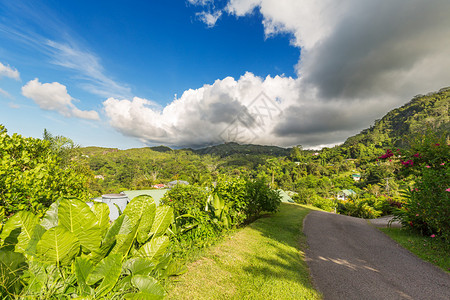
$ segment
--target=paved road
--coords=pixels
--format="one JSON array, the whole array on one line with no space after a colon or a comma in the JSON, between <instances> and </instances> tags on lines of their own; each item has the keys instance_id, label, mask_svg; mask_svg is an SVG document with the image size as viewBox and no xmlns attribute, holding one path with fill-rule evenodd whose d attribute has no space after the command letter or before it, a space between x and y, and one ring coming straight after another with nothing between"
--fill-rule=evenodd
<instances>
[{"instance_id":1,"label":"paved road","mask_svg":"<svg viewBox=\"0 0 450 300\"><path fill-rule=\"evenodd\" d=\"M313 211L304 220L304 232L307 237L309 248L306 252L307 263L310 268L314 284L323 295L325 300L338 299L365 299L417 299L421 300L430 299L450 299L450 276L438 268L421 260L406 250L402 248L382 233L362 219L318 211Z\"/></svg>"}]
</instances>

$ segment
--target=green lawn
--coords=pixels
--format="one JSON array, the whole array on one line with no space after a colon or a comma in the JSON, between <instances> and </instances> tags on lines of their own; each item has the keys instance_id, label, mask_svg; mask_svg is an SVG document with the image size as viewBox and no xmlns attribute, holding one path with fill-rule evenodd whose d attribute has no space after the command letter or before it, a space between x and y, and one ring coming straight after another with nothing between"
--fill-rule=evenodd
<instances>
[{"instance_id":1,"label":"green lawn","mask_svg":"<svg viewBox=\"0 0 450 300\"><path fill-rule=\"evenodd\" d=\"M283 203L278 213L273 216L261 218L247 227L229 236L222 242L208 250L202 258L188 265L189 272L172 280L168 285L169 299L309 299L321 299L320 294L313 288L307 266L304 260L304 250L306 246L306 238L302 232L302 221L311 209L295 204Z\"/></svg>"},{"instance_id":2,"label":"green lawn","mask_svg":"<svg viewBox=\"0 0 450 300\"><path fill-rule=\"evenodd\" d=\"M450 273L450 245L442 240L421 235L408 229L400 228L380 228L382 231L398 243L422 259L431 263Z\"/></svg>"}]
</instances>

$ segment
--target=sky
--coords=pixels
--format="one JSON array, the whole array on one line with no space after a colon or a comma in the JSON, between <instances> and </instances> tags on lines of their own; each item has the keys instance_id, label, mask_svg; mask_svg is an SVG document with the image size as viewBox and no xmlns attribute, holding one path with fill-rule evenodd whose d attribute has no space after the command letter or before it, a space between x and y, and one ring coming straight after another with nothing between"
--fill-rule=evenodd
<instances>
[{"instance_id":1,"label":"sky","mask_svg":"<svg viewBox=\"0 0 450 300\"><path fill-rule=\"evenodd\" d=\"M45 0L40 1L0 0L0 122L9 132L34 137L41 137L45 127L51 134L67 136L82 146L103 146L123 149L159 145L196 148L226 142L317 148L338 144L371 125L389 111L406 103L417 94L425 94L450 85L450 0L246 0L84 1Z\"/></svg>"}]
</instances>

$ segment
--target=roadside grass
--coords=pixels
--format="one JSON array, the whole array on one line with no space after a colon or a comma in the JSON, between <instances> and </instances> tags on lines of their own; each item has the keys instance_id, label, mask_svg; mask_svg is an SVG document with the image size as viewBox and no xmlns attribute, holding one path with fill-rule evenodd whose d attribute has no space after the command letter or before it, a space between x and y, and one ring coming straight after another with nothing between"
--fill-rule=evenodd
<instances>
[{"instance_id":1,"label":"roadside grass","mask_svg":"<svg viewBox=\"0 0 450 300\"><path fill-rule=\"evenodd\" d=\"M170 281L167 285L168 299L320 299L321 295L313 288L307 266L304 260L304 251L307 246L305 237L302 232L303 219L313 208L296 204L282 203L279 212L274 215L262 218L229 236L222 242L209 249L202 258L189 264L187 273Z\"/></svg>"},{"instance_id":2,"label":"roadside grass","mask_svg":"<svg viewBox=\"0 0 450 300\"><path fill-rule=\"evenodd\" d=\"M439 267L449 274L450 272L450 245L442 240L421 235L406 228L378 228L398 243L420 258L433 264Z\"/></svg>"}]
</instances>

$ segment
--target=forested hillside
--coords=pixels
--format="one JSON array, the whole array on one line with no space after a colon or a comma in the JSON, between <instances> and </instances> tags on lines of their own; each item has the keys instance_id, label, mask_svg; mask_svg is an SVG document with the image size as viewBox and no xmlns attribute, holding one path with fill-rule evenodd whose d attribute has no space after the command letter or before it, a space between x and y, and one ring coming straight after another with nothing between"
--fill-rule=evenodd
<instances>
[{"instance_id":1,"label":"forested hillside","mask_svg":"<svg viewBox=\"0 0 450 300\"><path fill-rule=\"evenodd\" d=\"M348 138L343 146L349 146L361 143L367 146L371 144L383 146L395 145L396 146L404 146L407 139L417 133L422 133L431 128L434 132L443 133L450 131L449 107L450 101L450 87L441 89L439 92L430 93L426 95L418 95L406 104L399 108L392 110L381 119L375 121L375 124L369 128L364 130L358 135Z\"/></svg>"}]
</instances>

